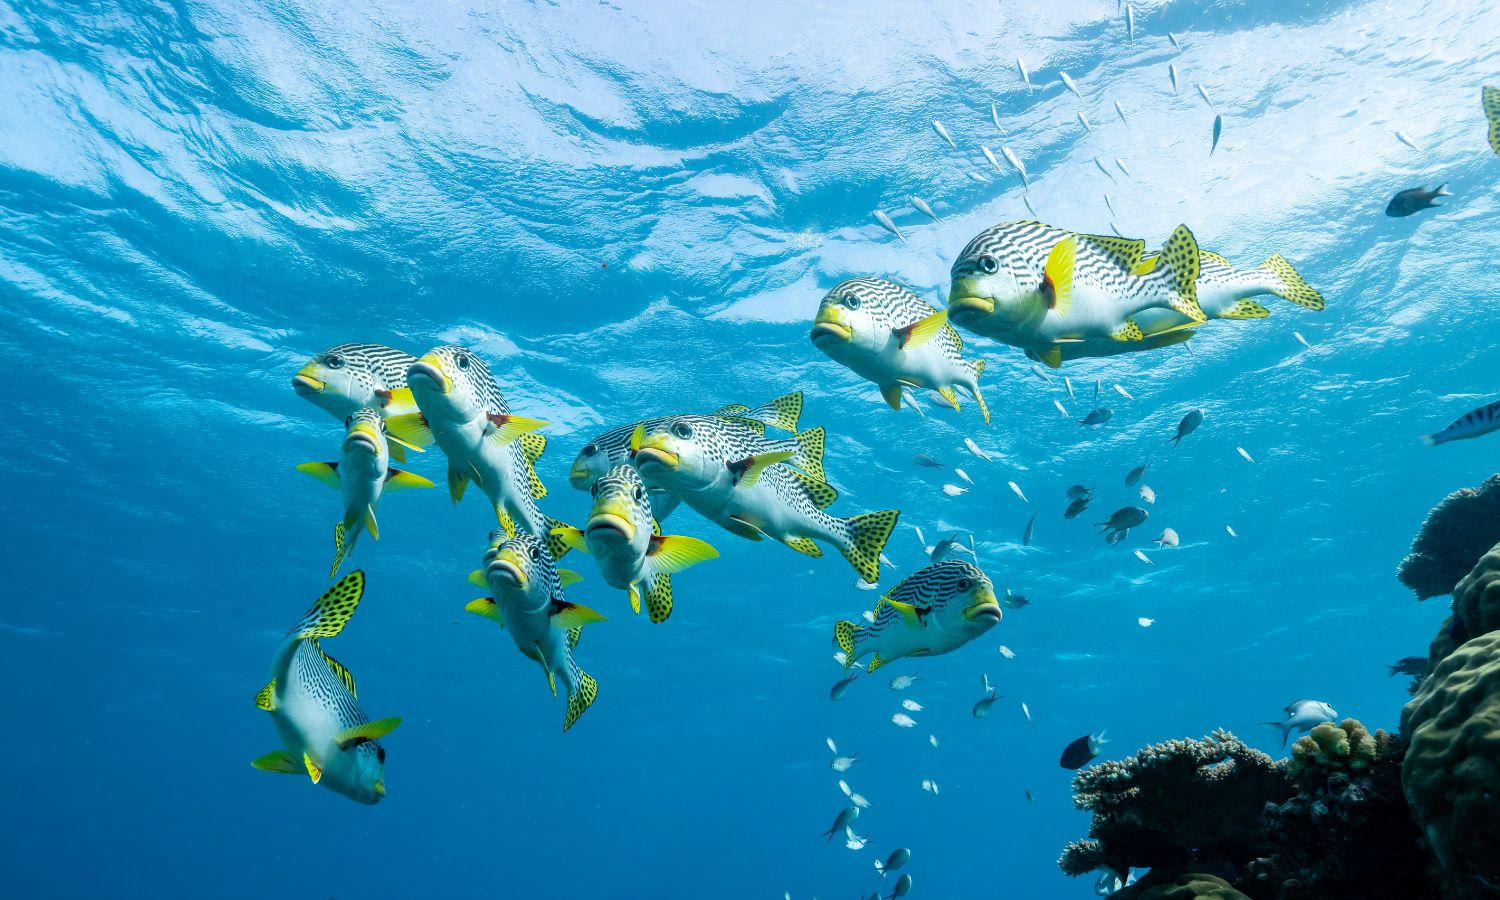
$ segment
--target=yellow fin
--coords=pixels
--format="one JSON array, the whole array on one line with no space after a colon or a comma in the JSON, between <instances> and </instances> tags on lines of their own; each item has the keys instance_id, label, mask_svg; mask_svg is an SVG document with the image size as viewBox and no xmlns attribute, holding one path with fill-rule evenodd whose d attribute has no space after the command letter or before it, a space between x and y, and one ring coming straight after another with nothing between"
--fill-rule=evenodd
<instances>
[{"instance_id":1,"label":"yellow fin","mask_svg":"<svg viewBox=\"0 0 1500 900\"><path fill-rule=\"evenodd\" d=\"M424 416L419 412L411 412L387 417L385 422L388 439L393 438L407 446L418 447L425 447L433 442L433 435Z\"/></svg>"},{"instance_id":2,"label":"yellow fin","mask_svg":"<svg viewBox=\"0 0 1500 900\"><path fill-rule=\"evenodd\" d=\"M583 531L575 527L566 526L552 529L551 534L559 538L569 547L585 553L589 553Z\"/></svg>"},{"instance_id":3,"label":"yellow fin","mask_svg":"<svg viewBox=\"0 0 1500 900\"><path fill-rule=\"evenodd\" d=\"M1269 272L1274 280L1281 285L1273 290L1274 295L1310 310L1317 311L1323 310L1326 304L1320 292L1307 283L1286 258L1279 253L1275 253L1258 267L1262 271Z\"/></svg>"},{"instance_id":4,"label":"yellow fin","mask_svg":"<svg viewBox=\"0 0 1500 900\"><path fill-rule=\"evenodd\" d=\"M804 404L804 397L802 391L796 391L774 399L765 406L750 412L768 425L788 432L797 433L799 420Z\"/></svg>"},{"instance_id":5,"label":"yellow fin","mask_svg":"<svg viewBox=\"0 0 1500 900\"><path fill-rule=\"evenodd\" d=\"M684 536L659 536L653 535L649 541L646 552L646 565L649 571L656 573L674 573L719 556L718 551L706 542L696 538Z\"/></svg>"},{"instance_id":6,"label":"yellow fin","mask_svg":"<svg viewBox=\"0 0 1500 900\"><path fill-rule=\"evenodd\" d=\"M888 661L883 659L877 651L867 667L867 672L872 673L886 665Z\"/></svg>"},{"instance_id":7,"label":"yellow fin","mask_svg":"<svg viewBox=\"0 0 1500 900\"><path fill-rule=\"evenodd\" d=\"M879 581L880 554L900 516L899 510L884 510L860 514L840 521L848 536L848 545L839 547L841 551L865 583L873 584Z\"/></svg>"},{"instance_id":8,"label":"yellow fin","mask_svg":"<svg viewBox=\"0 0 1500 900\"><path fill-rule=\"evenodd\" d=\"M844 620L840 620L835 623L835 636L836 642L845 655L845 670L849 668L855 660L854 639L859 627L855 622Z\"/></svg>"},{"instance_id":9,"label":"yellow fin","mask_svg":"<svg viewBox=\"0 0 1500 900\"><path fill-rule=\"evenodd\" d=\"M1073 282L1077 240L1075 236L1070 234L1057 243L1050 252L1044 268L1043 290L1047 293L1049 308L1061 318L1066 318L1070 312L1073 294Z\"/></svg>"},{"instance_id":10,"label":"yellow fin","mask_svg":"<svg viewBox=\"0 0 1500 900\"><path fill-rule=\"evenodd\" d=\"M487 436L490 441L498 446L506 446L523 434L534 431L547 425L546 421L507 414L492 414L486 415L491 429Z\"/></svg>"},{"instance_id":11,"label":"yellow fin","mask_svg":"<svg viewBox=\"0 0 1500 900\"><path fill-rule=\"evenodd\" d=\"M396 491L414 488L428 488L435 487L434 483L426 478L411 472L390 468L387 473L386 482L384 488L388 491Z\"/></svg>"},{"instance_id":12,"label":"yellow fin","mask_svg":"<svg viewBox=\"0 0 1500 900\"><path fill-rule=\"evenodd\" d=\"M509 539L516 535L516 526L513 519L500 507L496 505L495 510L499 526Z\"/></svg>"},{"instance_id":13,"label":"yellow fin","mask_svg":"<svg viewBox=\"0 0 1500 900\"><path fill-rule=\"evenodd\" d=\"M648 617L653 624L660 624L670 616L673 608L673 596L670 575L663 571L659 574L648 575L644 583L646 604Z\"/></svg>"},{"instance_id":14,"label":"yellow fin","mask_svg":"<svg viewBox=\"0 0 1500 900\"><path fill-rule=\"evenodd\" d=\"M627 587L629 601L633 611L637 616L640 612L640 594L635 584L632 584Z\"/></svg>"},{"instance_id":15,"label":"yellow fin","mask_svg":"<svg viewBox=\"0 0 1500 900\"><path fill-rule=\"evenodd\" d=\"M375 395L383 416L387 418L394 416L407 414L418 411L414 396L410 388L404 387L387 390L376 390Z\"/></svg>"},{"instance_id":16,"label":"yellow fin","mask_svg":"<svg viewBox=\"0 0 1500 900\"><path fill-rule=\"evenodd\" d=\"M945 386L936 389L940 396L956 411L960 409L960 404L956 393L952 387Z\"/></svg>"},{"instance_id":17,"label":"yellow fin","mask_svg":"<svg viewBox=\"0 0 1500 900\"><path fill-rule=\"evenodd\" d=\"M645 435L645 422L639 422L632 432L629 445L632 452L638 451L641 447L644 441Z\"/></svg>"},{"instance_id":18,"label":"yellow fin","mask_svg":"<svg viewBox=\"0 0 1500 900\"><path fill-rule=\"evenodd\" d=\"M795 470L791 470L791 473L817 509L825 509L838 499L838 491L830 485L825 482Z\"/></svg>"},{"instance_id":19,"label":"yellow fin","mask_svg":"<svg viewBox=\"0 0 1500 900\"><path fill-rule=\"evenodd\" d=\"M407 463L406 450L413 448L387 435L388 445L388 451L390 459L399 463Z\"/></svg>"},{"instance_id":20,"label":"yellow fin","mask_svg":"<svg viewBox=\"0 0 1500 900\"><path fill-rule=\"evenodd\" d=\"M534 500L541 499L547 496L547 488L540 478L531 464L527 462L526 467L529 493Z\"/></svg>"},{"instance_id":21,"label":"yellow fin","mask_svg":"<svg viewBox=\"0 0 1500 900\"><path fill-rule=\"evenodd\" d=\"M916 606L886 597L883 602L897 611L900 615L903 622L909 626L918 626L923 624L922 615Z\"/></svg>"},{"instance_id":22,"label":"yellow fin","mask_svg":"<svg viewBox=\"0 0 1500 900\"><path fill-rule=\"evenodd\" d=\"M1148 274L1155 270L1160 258L1158 254L1152 254L1144 258L1133 267L1131 271L1131 275L1140 276Z\"/></svg>"},{"instance_id":23,"label":"yellow fin","mask_svg":"<svg viewBox=\"0 0 1500 900\"><path fill-rule=\"evenodd\" d=\"M1036 352L1036 358L1052 369L1059 369L1062 363L1062 347L1058 344L1052 344L1048 349Z\"/></svg>"},{"instance_id":24,"label":"yellow fin","mask_svg":"<svg viewBox=\"0 0 1500 900\"><path fill-rule=\"evenodd\" d=\"M373 505L367 505L363 514L363 520L365 529L370 533L373 539L379 540L379 531Z\"/></svg>"},{"instance_id":25,"label":"yellow fin","mask_svg":"<svg viewBox=\"0 0 1500 900\"><path fill-rule=\"evenodd\" d=\"M310 475L329 487L336 489L340 487L341 481L337 471L338 464L334 462L307 462L296 466L297 471Z\"/></svg>"},{"instance_id":26,"label":"yellow fin","mask_svg":"<svg viewBox=\"0 0 1500 900\"><path fill-rule=\"evenodd\" d=\"M335 523L334 532L335 556L329 574L330 579L334 578L351 551L354 543L353 538L346 541L347 527L342 521Z\"/></svg>"},{"instance_id":27,"label":"yellow fin","mask_svg":"<svg viewBox=\"0 0 1500 900\"><path fill-rule=\"evenodd\" d=\"M826 481L826 476L823 465L826 433L824 428L820 426L796 434L792 440L796 448L796 455L789 461L789 465L819 480Z\"/></svg>"},{"instance_id":28,"label":"yellow fin","mask_svg":"<svg viewBox=\"0 0 1500 900\"><path fill-rule=\"evenodd\" d=\"M530 432L519 435L516 439L521 446L524 457L528 464L534 465L542 456L547 445L547 438L543 435Z\"/></svg>"},{"instance_id":29,"label":"yellow fin","mask_svg":"<svg viewBox=\"0 0 1500 900\"><path fill-rule=\"evenodd\" d=\"M901 409L903 391L904 389L902 385L898 383L894 383L880 388L881 395L890 408L897 410Z\"/></svg>"},{"instance_id":30,"label":"yellow fin","mask_svg":"<svg viewBox=\"0 0 1500 900\"><path fill-rule=\"evenodd\" d=\"M1160 253L1161 267L1165 267L1165 276L1173 293L1167 298L1167 305L1177 312L1199 323L1208 321L1197 300L1196 283L1201 271L1198 246L1192 231L1184 224L1175 229Z\"/></svg>"},{"instance_id":31,"label":"yellow fin","mask_svg":"<svg viewBox=\"0 0 1500 900\"><path fill-rule=\"evenodd\" d=\"M497 623L501 628L505 628L504 618L497 603L492 598L484 597L469 602L465 607L466 611L479 615Z\"/></svg>"},{"instance_id":32,"label":"yellow fin","mask_svg":"<svg viewBox=\"0 0 1500 900\"><path fill-rule=\"evenodd\" d=\"M1206 261L1226 268L1233 269L1233 265L1230 260L1220 254L1210 251L1200 249L1200 266L1202 261Z\"/></svg>"},{"instance_id":33,"label":"yellow fin","mask_svg":"<svg viewBox=\"0 0 1500 900\"><path fill-rule=\"evenodd\" d=\"M788 537L783 539L784 544L802 554L815 558L821 558L823 554L822 550L812 539L805 537Z\"/></svg>"},{"instance_id":34,"label":"yellow fin","mask_svg":"<svg viewBox=\"0 0 1500 900\"><path fill-rule=\"evenodd\" d=\"M447 474L447 481L451 500L455 504L459 503L464 495L468 480L467 476L450 462Z\"/></svg>"},{"instance_id":35,"label":"yellow fin","mask_svg":"<svg viewBox=\"0 0 1500 900\"><path fill-rule=\"evenodd\" d=\"M758 436L764 437L766 428L765 424L759 420L737 415L722 415L716 414L716 417L739 425L752 431Z\"/></svg>"},{"instance_id":36,"label":"yellow fin","mask_svg":"<svg viewBox=\"0 0 1500 900\"><path fill-rule=\"evenodd\" d=\"M1110 334L1111 339L1119 341L1139 341L1144 339L1144 335L1139 326L1134 319L1127 317L1123 323L1115 328Z\"/></svg>"},{"instance_id":37,"label":"yellow fin","mask_svg":"<svg viewBox=\"0 0 1500 900\"><path fill-rule=\"evenodd\" d=\"M1240 299L1228 309L1219 314L1219 318L1230 319L1253 319L1270 317L1270 311L1252 299Z\"/></svg>"},{"instance_id":38,"label":"yellow fin","mask_svg":"<svg viewBox=\"0 0 1500 900\"><path fill-rule=\"evenodd\" d=\"M314 763L312 759L308 753L304 751L303 756L303 761L308 774L314 784L319 784L323 773L321 767Z\"/></svg>"},{"instance_id":39,"label":"yellow fin","mask_svg":"<svg viewBox=\"0 0 1500 900\"><path fill-rule=\"evenodd\" d=\"M788 461L797 454L790 451L777 452L756 454L727 464L733 474L736 487L750 487L757 483L762 474L769 466Z\"/></svg>"},{"instance_id":40,"label":"yellow fin","mask_svg":"<svg viewBox=\"0 0 1500 900\"><path fill-rule=\"evenodd\" d=\"M295 757L285 750L274 750L252 761L251 765L258 770L280 774L298 774L302 771Z\"/></svg>"},{"instance_id":41,"label":"yellow fin","mask_svg":"<svg viewBox=\"0 0 1500 900\"><path fill-rule=\"evenodd\" d=\"M566 644L569 651L575 650L581 641L582 631L582 627L576 627L567 631L566 636Z\"/></svg>"},{"instance_id":42,"label":"yellow fin","mask_svg":"<svg viewBox=\"0 0 1500 900\"><path fill-rule=\"evenodd\" d=\"M597 696L597 682L593 677L580 670L579 675L580 684L578 690L569 697L564 726L564 732L568 731L576 722L581 715L592 705Z\"/></svg>"},{"instance_id":43,"label":"yellow fin","mask_svg":"<svg viewBox=\"0 0 1500 900\"><path fill-rule=\"evenodd\" d=\"M554 562L559 561L572 549L572 545L564 541L563 537L557 532L561 530L576 530L565 523L548 516L544 516L544 525L547 530L544 539L547 548L553 558Z\"/></svg>"},{"instance_id":44,"label":"yellow fin","mask_svg":"<svg viewBox=\"0 0 1500 900\"><path fill-rule=\"evenodd\" d=\"M342 664L318 647L319 652L330 668L351 693L357 697L357 691L354 679L351 672Z\"/></svg>"},{"instance_id":45,"label":"yellow fin","mask_svg":"<svg viewBox=\"0 0 1500 900\"><path fill-rule=\"evenodd\" d=\"M340 749L346 750L367 742L377 740L395 730L402 722L401 717L388 717L344 729L337 734L335 739Z\"/></svg>"},{"instance_id":46,"label":"yellow fin","mask_svg":"<svg viewBox=\"0 0 1500 900\"><path fill-rule=\"evenodd\" d=\"M606 621L606 617L591 608L565 601L554 600L550 616L550 620L553 627L566 630L599 622Z\"/></svg>"},{"instance_id":47,"label":"yellow fin","mask_svg":"<svg viewBox=\"0 0 1500 900\"><path fill-rule=\"evenodd\" d=\"M475 569L470 572L467 578L468 583L474 586L485 588L489 587L483 570Z\"/></svg>"},{"instance_id":48,"label":"yellow fin","mask_svg":"<svg viewBox=\"0 0 1500 900\"><path fill-rule=\"evenodd\" d=\"M361 569L346 576L326 591L292 631L299 639L314 638L331 638L339 634L355 611L362 596L365 584L365 576Z\"/></svg>"},{"instance_id":49,"label":"yellow fin","mask_svg":"<svg viewBox=\"0 0 1500 900\"><path fill-rule=\"evenodd\" d=\"M274 696L275 684L274 677L270 682L263 687L257 694L255 700L256 705L259 709L270 712L275 710Z\"/></svg>"},{"instance_id":50,"label":"yellow fin","mask_svg":"<svg viewBox=\"0 0 1500 900\"><path fill-rule=\"evenodd\" d=\"M583 575L573 570L559 567L556 571L559 577L559 585L564 588L577 584L585 579Z\"/></svg>"},{"instance_id":51,"label":"yellow fin","mask_svg":"<svg viewBox=\"0 0 1500 900\"><path fill-rule=\"evenodd\" d=\"M985 360L979 359L974 362L974 369L975 383L971 392L976 403L981 411L983 419L986 425L991 424L991 415L986 402L978 386L978 381L985 371Z\"/></svg>"},{"instance_id":52,"label":"yellow fin","mask_svg":"<svg viewBox=\"0 0 1500 900\"><path fill-rule=\"evenodd\" d=\"M894 330L899 339L899 345L902 350L911 350L921 347L942 331L947 324L947 310L941 310L908 325Z\"/></svg>"}]
</instances>

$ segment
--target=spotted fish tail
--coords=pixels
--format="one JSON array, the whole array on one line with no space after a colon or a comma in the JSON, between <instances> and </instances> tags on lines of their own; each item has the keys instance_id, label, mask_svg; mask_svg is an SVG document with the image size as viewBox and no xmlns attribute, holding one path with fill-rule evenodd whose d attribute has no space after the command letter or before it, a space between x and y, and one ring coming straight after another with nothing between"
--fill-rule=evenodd
<instances>
[{"instance_id":1,"label":"spotted fish tail","mask_svg":"<svg viewBox=\"0 0 1500 900\"><path fill-rule=\"evenodd\" d=\"M585 711L590 708L597 696L598 689L597 682L593 677L575 666L577 686L569 695L563 731L568 731Z\"/></svg>"},{"instance_id":2,"label":"spotted fish tail","mask_svg":"<svg viewBox=\"0 0 1500 900\"><path fill-rule=\"evenodd\" d=\"M1295 304L1314 311L1322 311L1325 307L1325 301L1321 294L1304 280L1292 265L1279 252L1270 257L1255 270L1264 275L1274 295Z\"/></svg>"},{"instance_id":3,"label":"spotted fish tail","mask_svg":"<svg viewBox=\"0 0 1500 900\"><path fill-rule=\"evenodd\" d=\"M846 539L840 546L843 555L855 569L864 582L873 584L879 580L880 557L886 542L894 528L899 516L899 510L883 510L858 515L839 521L844 530Z\"/></svg>"},{"instance_id":4,"label":"spotted fish tail","mask_svg":"<svg viewBox=\"0 0 1500 900\"><path fill-rule=\"evenodd\" d=\"M846 670L851 667L860 655L856 650L859 634L862 629L860 625L852 621L840 620L835 623L835 640L844 654L844 666Z\"/></svg>"},{"instance_id":5,"label":"spotted fish tail","mask_svg":"<svg viewBox=\"0 0 1500 900\"><path fill-rule=\"evenodd\" d=\"M1496 154L1500 156L1500 87L1490 86L1485 86L1482 91L1482 104L1489 125L1488 136L1489 143Z\"/></svg>"},{"instance_id":6,"label":"spotted fish tail","mask_svg":"<svg viewBox=\"0 0 1500 900\"><path fill-rule=\"evenodd\" d=\"M335 584L317 600L309 611L289 633L298 639L319 638L330 638L338 635L352 616L361 599L365 585L365 576L362 570L355 570Z\"/></svg>"}]
</instances>

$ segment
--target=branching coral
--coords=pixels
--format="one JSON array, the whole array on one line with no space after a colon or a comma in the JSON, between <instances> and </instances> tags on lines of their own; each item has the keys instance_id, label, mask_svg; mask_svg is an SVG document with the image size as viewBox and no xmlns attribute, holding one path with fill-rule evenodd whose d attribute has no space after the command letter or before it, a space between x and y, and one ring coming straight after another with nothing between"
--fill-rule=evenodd
<instances>
[{"instance_id":1,"label":"branching coral","mask_svg":"<svg viewBox=\"0 0 1500 900\"><path fill-rule=\"evenodd\" d=\"M1448 594L1473 566L1475 561L1500 540L1500 475L1494 475L1476 489L1462 489L1447 496L1432 509L1415 539L1410 553L1399 565L1397 577L1422 600Z\"/></svg>"},{"instance_id":2,"label":"branching coral","mask_svg":"<svg viewBox=\"0 0 1500 900\"><path fill-rule=\"evenodd\" d=\"M1175 740L1151 746L1124 760L1101 763L1079 772L1074 778L1075 805L1093 813L1089 842L1074 842L1058 863L1067 874L1080 874L1104 863L1124 872L1130 867L1168 867L1179 871L1193 863L1210 862L1214 870L1234 871L1266 850L1260 815L1266 804L1283 802L1292 792L1286 772L1270 757L1243 744L1222 729L1201 740Z\"/></svg>"}]
</instances>

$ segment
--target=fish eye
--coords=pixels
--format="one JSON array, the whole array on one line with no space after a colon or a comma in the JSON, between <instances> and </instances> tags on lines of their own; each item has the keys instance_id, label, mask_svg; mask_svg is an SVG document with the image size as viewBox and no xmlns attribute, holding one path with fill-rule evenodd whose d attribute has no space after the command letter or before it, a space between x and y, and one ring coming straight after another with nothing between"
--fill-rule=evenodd
<instances>
[{"instance_id":1,"label":"fish eye","mask_svg":"<svg viewBox=\"0 0 1500 900\"><path fill-rule=\"evenodd\" d=\"M671 431L675 436L684 439L692 438L693 431L692 427L685 422L678 422L673 424Z\"/></svg>"},{"instance_id":2,"label":"fish eye","mask_svg":"<svg viewBox=\"0 0 1500 900\"><path fill-rule=\"evenodd\" d=\"M468 355L459 355L457 359L457 364L460 369L468 369L470 362Z\"/></svg>"},{"instance_id":3,"label":"fish eye","mask_svg":"<svg viewBox=\"0 0 1500 900\"><path fill-rule=\"evenodd\" d=\"M639 501L645 499L645 492L643 488L637 485L634 489L634 498Z\"/></svg>"},{"instance_id":4,"label":"fish eye","mask_svg":"<svg viewBox=\"0 0 1500 900\"><path fill-rule=\"evenodd\" d=\"M595 455L598 451L598 445L591 443L582 448L581 455L588 457Z\"/></svg>"},{"instance_id":5,"label":"fish eye","mask_svg":"<svg viewBox=\"0 0 1500 900\"><path fill-rule=\"evenodd\" d=\"M852 294L844 294L841 299L842 305L849 309L858 309L861 304L860 298Z\"/></svg>"},{"instance_id":6,"label":"fish eye","mask_svg":"<svg viewBox=\"0 0 1500 900\"><path fill-rule=\"evenodd\" d=\"M986 274L995 274L998 270L998 261L991 255L986 254L979 257L978 264L980 270Z\"/></svg>"},{"instance_id":7,"label":"fish eye","mask_svg":"<svg viewBox=\"0 0 1500 900\"><path fill-rule=\"evenodd\" d=\"M345 418L345 423L346 428L350 426L353 420L353 415Z\"/></svg>"},{"instance_id":8,"label":"fish eye","mask_svg":"<svg viewBox=\"0 0 1500 900\"><path fill-rule=\"evenodd\" d=\"M965 577L960 579L959 579L956 585L956 589L960 592L966 592L971 588L972 584L969 578Z\"/></svg>"},{"instance_id":9,"label":"fish eye","mask_svg":"<svg viewBox=\"0 0 1500 900\"><path fill-rule=\"evenodd\" d=\"M386 752L383 747L379 747L381 748L377 748L377 758L379 763L383 765L386 759Z\"/></svg>"},{"instance_id":10,"label":"fish eye","mask_svg":"<svg viewBox=\"0 0 1500 900\"><path fill-rule=\"evenodd\" d=\"M345 364L345 360L340 355L331 353L325 356L324 362L326 366L332 369L337 369L342 368Z\"/></svg>"},{"instance_id":11,"label":"fish eye","mask_svg":"<svg viewBox=\"0 0 1500 900\"><path fill-rule=\"evenodd\" d=\"M531 545L528 550L530 556L532 560L539 560L541 555L541 549L539 545Z\"/></svg>"}]
</instances>

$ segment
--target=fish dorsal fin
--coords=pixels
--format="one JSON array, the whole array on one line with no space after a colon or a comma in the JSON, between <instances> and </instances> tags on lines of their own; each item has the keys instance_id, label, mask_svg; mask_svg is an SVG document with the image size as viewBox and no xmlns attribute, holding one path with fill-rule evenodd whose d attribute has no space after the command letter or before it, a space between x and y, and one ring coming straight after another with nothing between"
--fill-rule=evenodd
<instances>
[{"instance_id":1,"label":"fish dorsal fin","mask_svg":"<svg viewBox=\"0 0 1500 900\"><path fill-rule=\"evenodd\" d=\"M357 691L354 679L348 668L329 655L319 645L318 650L322 657L342 683L347 687L351 694L357 698Z\"/></svg>"},{"instance_id":2,"label":"fish dorsal fin","mask_svg":"<svg viewBox=\"0 0 1500 900\"><path fill-rule=\"evenodd\" d=\"M1110 235L1079 235L1080 239L1103 254L1123 270L1127 272L1132 271L1140 262L1145 249L1145 241L1137 239L1131 239Z\"/></svg>"},{"instance_id":3,"label":"fish dorsal fin","mask_svg":"<svg viewBox=\"0 0 1500 900\"><path fill-rule=\"evenodd\" d=\"M547 425L547 421L508 414L491 413L486 415L489 425L486 438L496 445L503 447L518 439L522 434L535 431Z\"/></svg>"},{"instance_id":4,"label":"fish dorsal fin","mask_svg":"<svg viewBox=\"0 0 1500 900\"><path fill-rule=\"evenodd\" d=\"M1047 297L1049 308L1061 318L1066 318L1071 310L1073 294L1073 281L1076 259L1077 237L1071 234L1066 236L1055 245L1050 252L1044 268L1043 289Z\"/></svg>"},{"instance_id":5,"label":"fish dorsal fin","mask_svg":"<svg viewBox=\"0 0 1500 900\"><path fill-rule=\"evenodd\" d=\"M1199 253L1200 257L1200 269L1202 261L1207 261L1226 268L1233 269L1233 264L1225 257L1214 252L1200 249Z\"/></svg>"},{"instance_id":6,"label":"fish dorsal fin","mask_svg":"<svg viewBox=\"0 0 1500 900\"><path fill-rule=\"evenodd\" d=\"M795 479L817 509L825 509L838 499L838 492L835 488L825 482L796 470L790 470Z\"/></svg>"},{"instance_id":7,"label":"fish dorsal fin","mask_svg":"<svg viewBox=\"0 0 1500 900\"><path fill-rule=\"evenodd\" d=\"M317 638L329 638L337 636L352 616L361 599L365 584L365 575L361 569L346 576L327 590L292 631L298 639Z\"/></svg>"},{"instance_id":8,"label":"fish dorsal fin","mask_svg":"<svg viewBox=\"0 0 1500 900\"><path fill-rule=\"evenodd\" d=\"M347 750L364 743L377 740L395 730L402 722L401 717L388 717L344 729L337 734L335 739L341 750Z\"/></svg>"},{"instance_id":9,"label":"fish dorsal fin","mask_svg":"<svg viewBox=\"0 0 1500 900\"><path fill-rule=\"evenodd\" d=\"M759 436L763 437L765 432L766 425L761 421L743 416L735 415L717 415L716 417L724 421L738 425L747 429Z\"/></svg>"},{"instance_id":10,"label":"fish dorsal fin","mask_svg":"<svg viewBox=\"0 0 1500 900\"><path fill-rule=\"evenodd\" d=\"M554 598L552 602L550 617L553 627L566 630L581 627L585 625L606 621L606 617L589 607Z\"/></svg>"},{"instance_id":11,"label":"fish dorsal fin","mask_svg":"<svg viewBox=\"0 0 1500 900\"><path fill-rule=\"evenodd\" d=\"M489 619L499 625L502 629L506 627L503 616L497 603L492 598L484 597L469 602L465 607L467 611Z\"/></svg>"},{"instance_id":12,"label":"fish dorsal fin","mask_svg":"<svg viewBox=\"0 0 1500 900\"><path fill-rule=\"evenodd\" d=\"M337 470L338 462L306 462L296 466L297 471L311 476L327 486L336 489L340 488L341 480Z\"/></svg>"},{"instance_id":13,"label":"fish dorsal fin","mask_svg":"<svg viewBox=\"0 0 1500 900\"><path fill-rule=\"evenodd\" d=\"M257 708L269 712L275 711L274 694L276 682L274 678L257 693L255 700Z\"/></svg>"},{"instance_id":14,"label":"fish dorsal fin","mask_svg":"<svg viewBox=\"0 0 1500 900\"><path fill-rule=\"evenodd\" d=\"M734 477L735 486L748 488L756 484L767 467L791 460L797 454L790 451L756 454L726 463Z\"/></svg>"},{"instance_id":15,"label":"fish dorsal fin","mask_svg":"<svg viewBox=\"0 0 1500 900\"><path fill-rule=\"evenodd\" d=\"M516 439L520 445L524 456L528 464L534 465L544 453L547 443L547 438L543 435L532 432L520 434Z\"/></svg>"},{"instance_id":16,"label":"fish dorsal fin","mask_svg":"<svg viewBox=\"0 0 1500 900\"><path fill-rule=\"evenodd\" d=\"M774 399L760 409L752 411L752 415L760 419L770 426L796 434L804 403L804 397L802 391L795 391Z\"/></svg>"}]
</instances>

